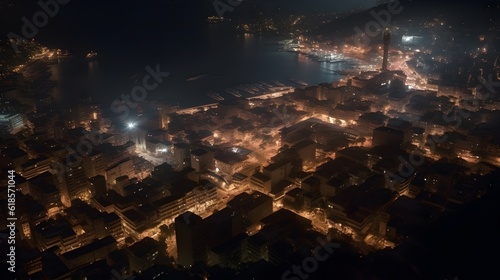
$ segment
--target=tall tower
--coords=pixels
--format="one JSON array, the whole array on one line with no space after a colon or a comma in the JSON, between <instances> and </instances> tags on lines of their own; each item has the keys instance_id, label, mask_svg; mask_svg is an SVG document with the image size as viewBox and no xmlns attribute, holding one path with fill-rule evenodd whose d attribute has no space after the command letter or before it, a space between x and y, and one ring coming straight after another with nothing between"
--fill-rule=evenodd
<instances>
[{"instance_id":1,"label":"tall tower","mask_svg":"<svg viewBox=\"0 0 500 280\"><path fill-rule=\"evenodd\" d=\"M89 183L84 171L83 164L79 164L78 166L73 167L67 166L67 168L60 180L56 180L57 185L60 190L61 200L63 204L67 207L71 206L71 201L81 197L85 197L88 190Z\"/></svg>"},{"instance_id":2,"label":"tall tower","mask_svg":"<svg viewBox=\"0 0 500 280\"><path fill-rule=\"evenodd\" d=\"M188 267L199 262L207 262L207 252L206 229L204 226L203 219L197 215L191 212L185 212L185 213L175 218L175 229L178 258L178 264Z\"/></svg>"},{"instance_id":3,"label":"tall tower","mask_svg":"<svg viewBox=\"0 0 500 280\"><path fill-rule=\"evenodd\" d=\"M386 30L383 35L384 49L383 58L382 71L386 71L387 70L388 62L388 55L390 40L391 36L388 30Z\"/></svg>"}]
</instances>

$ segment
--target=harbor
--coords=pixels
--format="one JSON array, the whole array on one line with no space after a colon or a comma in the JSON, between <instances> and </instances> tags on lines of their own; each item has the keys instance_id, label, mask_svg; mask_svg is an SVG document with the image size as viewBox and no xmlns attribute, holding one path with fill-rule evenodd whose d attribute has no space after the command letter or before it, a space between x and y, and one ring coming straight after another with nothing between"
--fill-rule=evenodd
<instances>
[{"instance_id":1,"label":"harbor","mask_svg":"<svg viewBox=\"0 0 500 280\"><path fill-rule=\"evenodd\" d=\"M212 90L207 92L207 96L211 98L216 101L220 101L234 99L244 98L249 99L273 97L278 97L285 93L293 92L296 87L304 87L310 85L305 82L295 79L289 78L286 84L282 82L275 80L270 81L266 82L262 81L250 84L245 84L239 85L234 88L227 88L222 91L218 92Z\"/></svg>"}]
</instances>

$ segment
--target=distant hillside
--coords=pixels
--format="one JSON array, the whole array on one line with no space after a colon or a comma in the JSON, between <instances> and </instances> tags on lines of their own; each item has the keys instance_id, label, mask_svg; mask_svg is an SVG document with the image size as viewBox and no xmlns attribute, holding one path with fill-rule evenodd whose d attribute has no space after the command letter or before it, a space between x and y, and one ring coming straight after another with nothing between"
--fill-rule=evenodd
<instances>
[{"instance_id":1,"label":"distant hillside","mask_svg":"<svg viewBox=\"0 0 500 280\"><path fill-rule=\"evenodd\" d=\"M449 25L458 27L463 26L471 27L477 31L482 31L486 32L491 25L493 21L500 21L498 15L500 11L498 0L490 4L482 0L477 1L461 2L462 1L445 2L426 0L413 1L409 0L401 0L399 6L403 10L397 14L391 14L390 24L405 28L419 29L414 23L416 19L421 19L430 20L435 19L444 20ZM368 23L375 20L373 12L378 13L388 10L388 5L396 5L394 4L383 4L370 9L329 23L322 26L315 30L310 31L309 35L316 36L330 36L333 38L342 38L355 35L354 27L357 27L364 31Z\"/></svg>"}]
</instances>

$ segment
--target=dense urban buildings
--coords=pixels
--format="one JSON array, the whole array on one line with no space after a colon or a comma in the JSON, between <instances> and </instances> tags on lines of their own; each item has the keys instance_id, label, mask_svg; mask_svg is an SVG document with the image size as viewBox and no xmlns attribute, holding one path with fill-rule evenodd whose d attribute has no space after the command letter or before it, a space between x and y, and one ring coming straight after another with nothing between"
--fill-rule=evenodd
<instances>
[{"instance_id":1,"label":"dense urban buildings","mask_svg":"<svg viewBox=\"0 0 500 280\"><path fill-rule=\"evenodd\" d=\"M364 9L353 8L342 12L316 12L330 4L300 4L315 7L311 13L291 2L281 8L258 1L210 4L211 12L199 0L198 7L184 1L153 5L155 12L138 4L124 3L129 15L114 37L100 30L96 39L80 38L93 47L104 41L103 55L87 49L54 50L10 32L0 43L0 185L0 245L7 253L1 257L3 273L17 279L453 279L481 279L492 273L497 265L500 175L500 28L498 3L458 2L455 8L425 0L423 5L407 1L379 1ZM184 64L167 73L163 63L133 70L116 88L99 76L106 71L119 76L131 54L128 40L138 29L142 35L137 60L150 51L163 60L164 48L177 59L195 60L197 74L220 64L229 69L227 75L202 74L183 77ZM272 50L265 54L266 66L259 69L256 56L240 66L236 53L226 53L221 61L210 60L212 55L188 29L202 27L204 37L215 37L224 45L227 38L236 38L241 48L250 49L253 43L273 38ZM156 91L184 101L199 87L206 93L187 107L156 96ZM266 79L265 67L276 77L301 64L307 64L301 77ZM161 28L142 30L142 26L166 10L171 16ZM53 14L54 25L45 27L62 37L64 26ZM314 66L327 72L325 80L314 84ZM293 60L276 68L267 61L276 56ZM181 50L195 44L198 51L184 55L170 44L174 40ZM12 0L0 4L1 12L19 7ZM72 3L57 6L65 21L64 9L84 4ZM106 96L87 90L105 84ZM102 3L103 12L119 4ZM58 38L61 48L71 42ZM216 83L223 83L223 89L212 90ZM219 26L227 33L217 38ZM245 79L232 74L237 68ZM120 48L110 47L118 39Z\"/></svg>"}]
</instances>

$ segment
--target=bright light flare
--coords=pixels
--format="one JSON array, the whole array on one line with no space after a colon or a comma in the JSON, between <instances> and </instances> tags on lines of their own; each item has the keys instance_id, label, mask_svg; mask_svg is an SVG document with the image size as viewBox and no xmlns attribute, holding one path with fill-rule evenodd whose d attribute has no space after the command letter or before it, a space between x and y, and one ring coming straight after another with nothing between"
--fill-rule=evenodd
<instances>
[{"instance_id":1,"label":"bright light flare","mask_svg":"<svg viewBox=\"0 0 500 280\"><path fill-rule=\"evenodd\" d=\"M135 128L136 124L132 122L129 122L127 125L128 128L130 129Z\"/></svg>"}]
</instances>

